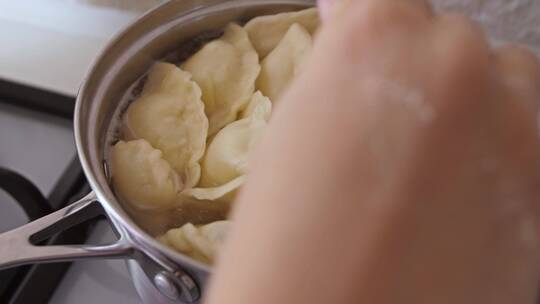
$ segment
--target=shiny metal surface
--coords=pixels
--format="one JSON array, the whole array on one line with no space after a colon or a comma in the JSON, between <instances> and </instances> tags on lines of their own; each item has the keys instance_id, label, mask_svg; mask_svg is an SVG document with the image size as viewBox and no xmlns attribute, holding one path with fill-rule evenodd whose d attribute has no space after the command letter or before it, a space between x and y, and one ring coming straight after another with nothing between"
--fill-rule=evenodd
<instances>
[{"instance_id":1,"label":"shiny metal surface","mask_svg":"<svg viewBox=\"0 0 540 304\"><path fill-rule=\"evenodd\" d=\"M137 262L132 260L127 260L126 264L135 287L143 303L167 304L171 304L178 303L178 301L169 299L169 298L163 295L161 291L157 288L155 283L145 274L141 267Z\"/></svg>"},{"instance_id":2,"label":"shiny metal surface","mask_svg":"<svg viewBox=\"0 0 540 304\"><path fill-rule=\"evenodd\" d=\"M64 208L21 227L0 235L0 269L12 267L30 263L39 263L69 261L77 259L100 258L130 258L133 251L132 247L125 237L121 236L115 244L104 246L70 245L43 246L35 245L46 239L71 227L99 215L100 207L96 206L97 202L94 193L90 194L78 201Z\"/></svg>"},{"instance_id":3,"label":"shiny metal surface","mask_svg":"<svg viewBox=\"0 0 540 304\"><path fill-rule=\"evenodd\" d=\"M153 281L155 286L161 293L162 294L168 297L169 299L174 300L178 300L180 299L181 291L168 276L166 272L162 272L160 273L159 273L155 276Z\"/></svg>"},{"instance_id":4,"label":"shiny metal surface","mask_svg":"<svg viewBox=\"0 0 540 304\"><path fill-rule=\"evenodd\" d=\"M158 283L153 279L160 276L166 276L170 284L175 287L178 294L177 303L195 303L200 299L201 293L201 289L190 273L186 272L183 267L167 259L163 259L157 258L148 252L145 252L139 249L134 256L135 260L131 260L139 266L142 271L142 273L137 279L145 278L150 279L152 287L157 290L159 295L163 298L171 298L172 294L169 289L163 289L164 286L158 286L154 284ZM198 282L202 284L202 280ZM165 294L160 293L165 291Z\"/></svg>"}]
</instances>

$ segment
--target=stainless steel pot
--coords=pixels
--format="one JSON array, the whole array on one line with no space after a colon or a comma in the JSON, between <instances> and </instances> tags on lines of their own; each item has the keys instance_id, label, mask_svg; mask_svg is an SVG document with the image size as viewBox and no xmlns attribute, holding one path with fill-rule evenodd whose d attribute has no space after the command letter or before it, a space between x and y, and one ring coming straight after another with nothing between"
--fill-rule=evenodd
<instances>
[{"instance_id":1,"label":"stainless steel pot","mask_svg":"<svg viewBox=\"0 0 540 304\"><path fill-rule=\"evenodd\" d=\"M134 223L124 210L111 189L105 159L105 150L108 145L107 132L113 121L113 115L128 88L156 61L177 49L182 44L201 33L222 28L230 21L243 20L259 15L300 9L315 5L313 0L176 0L164 4L146 14L132 24L109 44L95 62L83 83L77 99L74 122L75 136L78 154L87 178L93 190L89 195L69 206L31 223L0 235L0 269L26 264L65 261L94 258L115 258L129 260L128 265L137 290L146 303L198 303L210 270L208 266L172 250L158 242ZM40 242L55 234L100 214L105 213L119 237L115 244L104 246L71 245L67 246L38 246Z\"/></svg>"}]
</instances>

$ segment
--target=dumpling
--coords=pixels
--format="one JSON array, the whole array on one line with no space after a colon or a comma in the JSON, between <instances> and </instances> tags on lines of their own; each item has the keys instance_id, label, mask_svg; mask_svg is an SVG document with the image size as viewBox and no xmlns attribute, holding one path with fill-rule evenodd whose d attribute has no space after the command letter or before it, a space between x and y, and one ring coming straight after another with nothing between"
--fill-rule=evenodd
<instances>
[{"instance_id":1,"label":"dumpling","mask_svg":"<svg viewBox=\"0 0 540 304\"><path fill-rule=\"evenodd\" d=\"M184 194L194 198L201 201L222 201L231 202L235 195L237 190L245 183L246 177L242 175L220 186L205 188L195 188L186 190Z\"/></svg>"},{"instance_id":2,"label":"dumpling","mask_svg":"<svg viewBox=\"0 0 540 304\"><path fill-rule=\"evenodd\" d=\"M190 74L169 63L156 63L150 71L141 96L129 106L127 113L127 126L132 135L136 138L141 138L146 140L154 147L162 151L164 157L181 176L186 187L193 187L199 182L201 169L199 162L204 155L208 126L208 120L205 114L199 86L192 80Z\"/></svg>"},{"instance_id":3,"label":"dumpling","mask_svg":"<svg viewBox=\"0 0 540 304\"><path fill-rule=\"evenodd\" d=\"M260 71L259 58L252 45L245 30L236 24L229 24L222 37L207 44L198 52L185 62L182 67L193 75L193 79L202 87L202 96L205 106L205 110L209 120L209 135L213 135L226 125L235 120L239 112L249 100L255 89L255 82Z\"/></svg>"},{"instance_id":4,"label":"dumpling","mask_svg":"<svg viewBox=\"0 0 540 304\"><path fill-rule=\"evenodd\" d=\"M203 262L212 263L215 258L219 248L224 242L226 234L229 229L230 223L229 221L220 221L197 227L190 223L186 224L180 228L172 229L157 239L166 245L171 247L176 250Z\"/></svg>"},{"instance_id":5,"label":"dumpling","mask_svg":"<svg viewBox=\"0 0 540 304\"><path fill-rule=\"evenodd\" d=\"M187 189L183 194L201 201L217 201L232 202L237 191L244 183L246 178L245 176L248 158L253 148L258 142L263 133L271 114L272 104L270 100L258 91L251 98L247 106L242 112L240 116L242 119L230 124L219 132L213 139L208 148L206 156L203 162L203 170L200 188Z\"/></svg>"},{"instance_id":6,"label":"dumpling","mask_svg":"<svg viewBox=\"0 0 540 304\"><path fill-rule=\"evenodd\" d=\"M245 25L245 28L248 33L254 47L261 59L267 56L279 43L292 24L297 23L301 25L312 35L314 35L320 23L318 11L315 7L301 11L284 13L259 17L254 18Z\"/></svg>"},{"instance_id":7,"label":"dumpling","mask_svg":"<svg viewBox=\"0 0 540 304\"><path fill-rule=\"evenodd\" d=\"M265 96L258 90L251 98L246 108L242 112L240 116L241 119L253 117L261 118L268 122L269 121L272 108L272 103L269 98Z\"/></svg>"},{"instance_id":8,"label":"dumpling","mask_svg":"<svg viewBox=\"0 0 540 304\"><path fill-rule=\"evenodd\" d=\"M253 111L250 116L232 123L223 128L213 139L210 143L202 162L201 187L215 187L223 185L246 173L249 156L254 147L258 144L266 128L267 124L265 119L269 116L271 109L271 103L268 109L268 103L260 93L256 93L252 99L255 103L262 102L262 106L257 111ZM264 108L265 104L267 108Z\"/></svg>"},{"instance_id":9,"label":"dumpling","mask_svg":"<svg viewBox=\"0 0 540 304\"><path fill-rule=\"evenodd\" d=\"M114 145L111 151L111 158L112 176L113 184L118 195L134 206L140 209L154 209L171 207L175 205L177 193L179 189L179 179L176 173L171 167L167 161L162 158L162 152L154 148L144 139L127 142L121 141Z\"/></svg>"},{"instance_id":10,"label":"dumpling","mask_svg":"<svg viewBox=\"0 0 540 304\"><path fill-rule=\"evenodd\" d=\"M300 25L295 22L290 28L283 38L276 47L261 63L261 72L256 83L257 88L265 95L275 102L279 100L279 98L298 73L311 52L312 46L312 39L310 34Z\"/></svg>"}]
</instances>

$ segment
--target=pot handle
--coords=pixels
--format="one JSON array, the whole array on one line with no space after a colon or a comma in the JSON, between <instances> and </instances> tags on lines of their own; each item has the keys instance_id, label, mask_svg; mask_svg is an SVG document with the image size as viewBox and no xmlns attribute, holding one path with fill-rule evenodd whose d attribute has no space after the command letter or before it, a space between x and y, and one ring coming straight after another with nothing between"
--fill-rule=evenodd
<instances>
[{"instance_id":1,"label":"pot handle","mask_svg":"<svg viewBox=\"0 0 540 304\"><path fill-rule=\"evenodd\" d=\"M39 243L58 233L66 230L71 227L93 218L103 213L94 193L92 192L78 201L46 216L10 231L0 234L0 269L13 267L26 264L68 261L79 259L100 258L129 258L133 255L134 249L122 233L116 243L109 245L102 246L80 245L66 245L40 246Z\"/></svg>"}]
</instances>

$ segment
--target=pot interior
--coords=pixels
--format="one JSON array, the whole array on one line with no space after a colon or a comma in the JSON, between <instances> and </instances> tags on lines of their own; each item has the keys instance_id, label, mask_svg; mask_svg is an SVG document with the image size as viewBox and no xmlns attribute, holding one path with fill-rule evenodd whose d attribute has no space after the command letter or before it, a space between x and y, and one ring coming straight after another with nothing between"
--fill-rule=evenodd
<instances>
[{"instance_id":1,"label":"pot interior","mask_svg":"<svg viewBox=\"0 0 540 304\"><path fill-rule=\"evenodd\" d=\"M142 243L151 250L156 250L179 262L188 263L199 269L205 266L165 247L152 237L170 226L168 221L157 214L144 218L140 212L135 212L117 199L110 184L110 175L107 163L108 148L118 140L119 117L137 92L137 84L154 62L159 60L178 63L193 53L208 39L218 37L227 23L234 21L242 23L256 16L302 9L314 5L315 0L207 0L175 0L167 3L143 16L115 38L95 62L80 90L77 100L75 119L75 134L79 156L89 181L108 214L116 221L127 229L136 241ZM204 222L224 217L227 208L208 209L207 213L201 212L197 213L188 207L176 214L182 219L194 222Z\"/></svg>"}]
</instances>

